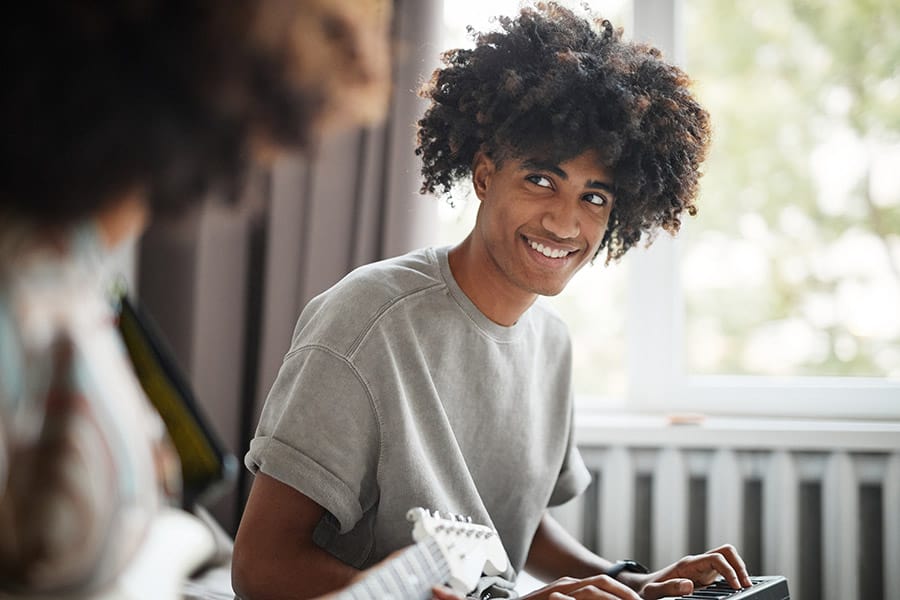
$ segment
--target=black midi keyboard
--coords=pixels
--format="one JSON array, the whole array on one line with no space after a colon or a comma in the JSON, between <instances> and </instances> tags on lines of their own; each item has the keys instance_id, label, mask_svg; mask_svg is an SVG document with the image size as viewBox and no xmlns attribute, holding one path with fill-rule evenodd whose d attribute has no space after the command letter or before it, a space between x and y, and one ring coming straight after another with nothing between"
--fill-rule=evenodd
<instances>
[{"instance_id":1,"label":"black midi keyboard","mask_svg":"<svg viewBox=\"0 0 900 600\"><path fill-rule=\"evenodd\" d=\"M759 576L750 578L753 585L749 588L733 589L725 580L719 580L710 585L696 588L691 594L677 597L668 597L661 600L789 600L790 597L786 578L782 576Z\"/></svg>"}]
</instances>

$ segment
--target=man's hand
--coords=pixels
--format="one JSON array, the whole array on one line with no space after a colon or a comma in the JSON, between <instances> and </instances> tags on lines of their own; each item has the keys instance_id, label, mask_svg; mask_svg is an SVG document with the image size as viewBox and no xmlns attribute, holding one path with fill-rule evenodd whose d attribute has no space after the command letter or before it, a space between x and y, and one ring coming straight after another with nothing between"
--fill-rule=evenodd
<instances>
[{"instance_id":1,"label":"man's hand","mask_svg":"<svg viewBox=\"0 0 900 600\"><path fill-rule=\"evenodd\" d=\"M522 600L641 600L655 600L669 596L680 596L692 593L695 586L710 585L721 575L735 589L752 586L744 561L732 545L724 545L699 555L686 556L675 563L656 572L646 575L630 573L621 573L618 580L602 575L582 579L562 578L522 598Z\"/></svg>"},{"instance_id":2,"label":"man's hand","mask_svg":"<svg viewBox=\"0 0 900 600\"><path fill-rule=\"evenodd\" d=\"M633 590L624 584L606 575L598 575L592 577L581 579L566 577L557 580L525 596L520 600L640 600L640 596Z\"/></svg>"},{"instance_id":3,"label":"man's hand","mask_svg":"<svg viewBox=\"0 0 900 600\"><path fill-rule=\"evenodd\" d=\"M629 573L620 574L620 579L639 592L641 597L647 600L654 600L668 596L679 596L692 593L695 586L702 586L711 584L721 575L732 588L738 589L752 585L743 560L732 545L727 544L698 555L686 556L670 566L648 575L640 575Z\"/></svg>"},{"instance_id":4,"label":"man's hand","mask_svg":"<svg viewBox=\"0 0 900 600\"><path fill-rule=\"evenodd\" d=\"M455 593L450 589L446 587L441 586L432 588L433 600L464 600L463 598Z\"/></svg>"},{"instance_id":5,"label":"man's hand","mask_svg":"<svg viewBox=\"0 0 900 600\"><path fill-rule=\"evenodd\" d=\"M656 600L663 597L691 594L695 586L709 585L721 576L735 589L752 586L743 560L732 545L724 545L699 555L687 556L669 566L650 574L621 572L616 579L593 573L603 573L613 564L589 551L559 525L549 514L545 513L533 538L526 565L530 573L548 580L564 575L574 575L578 578L564 577L526 596L522 600L610 599L633 600Z\"/></svg>"}]
</instances>

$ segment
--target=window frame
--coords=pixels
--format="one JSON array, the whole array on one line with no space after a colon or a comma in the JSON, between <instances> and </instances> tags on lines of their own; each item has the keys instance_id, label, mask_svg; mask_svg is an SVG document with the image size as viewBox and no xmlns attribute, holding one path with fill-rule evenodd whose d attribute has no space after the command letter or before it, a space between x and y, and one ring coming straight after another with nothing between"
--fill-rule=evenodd
<instances>
[{"instance_id":1,"label":"window frame","mask_svg":"<svg viewBox=\"0 0 900 600\"><path fill-rule=\"evenodd\" d=\"M680 277L680 241L662 233L650 248L636 247L626 255L629 262L626 323L627 352L626 363L627 395L620 407L630 412L659 413L700 413L710 415L858 419L900 419L900 383L886 378L846 377L790 377L707 375L689 375L684 364L684 325L686 316ZM652 43L677 64L684 64L684 47L683 0L633 0L633 39ZM578 406L611 406L611 402L582 397Z\"/></svg>"}]
</instances>

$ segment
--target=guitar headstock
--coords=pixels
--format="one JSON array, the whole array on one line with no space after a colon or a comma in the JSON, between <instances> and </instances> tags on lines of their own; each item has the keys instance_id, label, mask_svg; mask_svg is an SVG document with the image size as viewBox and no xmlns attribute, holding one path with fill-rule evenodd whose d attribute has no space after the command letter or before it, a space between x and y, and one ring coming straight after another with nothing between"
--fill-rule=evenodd
<instances>
[{"instance_id":1,"label":"guitar headstock","mask_svg":"<svg viewBox=\"0 0 900 600\"><path fill-rule=\"evenodd\" d=\"M500 575L508 569L508 559L497 532L488 526L471 523L471 518L464 518L457 515L441 515L438 511L430 512L423 508L413 508L407 514L407 519L414 523L413 536L414 540L419 542L429 538L437 542L450 568L449 584L457 592L464 594L475 588L482 573L489 575Z\"/></svg>"}]
</instances>

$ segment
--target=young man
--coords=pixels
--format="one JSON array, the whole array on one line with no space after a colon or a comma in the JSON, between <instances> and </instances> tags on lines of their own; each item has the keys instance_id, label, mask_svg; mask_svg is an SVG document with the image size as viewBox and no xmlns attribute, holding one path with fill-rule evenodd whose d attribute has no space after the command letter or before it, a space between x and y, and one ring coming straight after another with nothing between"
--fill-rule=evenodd
<instances>
[{"instance_id":1,"label":"young man","mask_svg":"<svg viewBox=\"0 0 900 600\"><path fill-rule=\"evenodd\" d=\"M537 297L559 293L575 273L605 249L610 261L659 228L675 233L683 212L695 213L693 201L709 135L708 116L687 90L688 78L652 48L624 41L606 20L593 24L554 4L542 5L501 21L502 31L478 35L475 50L451 50L423 93L432 103L419 125L419 155L423 156L424 191L447 190L470 177L481 206L472 232L454 248L430 248L359 269L306 306L295 329L292 345L271 391L246 462L257 474L236 541L234 575L236 590L247 600L311 596L340 586L362 569L408 542L405 511L414 505L467 515L498 530L512 564L504 577L484 578L475 597L509 597L516 572L523 568L547 580L564 577L528 598L651 598L682 594L721 575L734 587L750 585L745 567L733 547L725 546L644 575L633 563L617 565L588 551L563 531L546 512L582 492L590 479L572 439L571 351L566 326Z\"/></svg>"}]
</instances>

